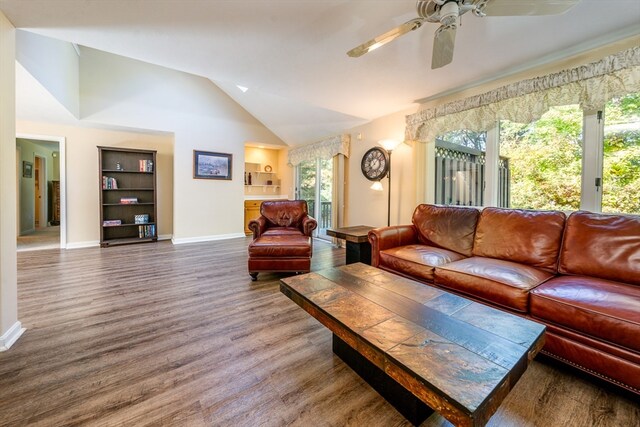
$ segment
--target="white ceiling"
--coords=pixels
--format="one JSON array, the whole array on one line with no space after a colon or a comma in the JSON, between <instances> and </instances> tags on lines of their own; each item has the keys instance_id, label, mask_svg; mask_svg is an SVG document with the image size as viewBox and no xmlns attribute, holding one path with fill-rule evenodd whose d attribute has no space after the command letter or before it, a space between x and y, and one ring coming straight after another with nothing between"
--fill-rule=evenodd
<instances>
[{"instance_id":1,"label":"white ceiling","mask_svg":"<svg viewBox=\"0 0 640 427\"><path fill-rule=\"evenodd\" d=\"M429 24L361 58L348 58L347 50L416 16L414 0L363 0L355 1L319 0L30 0L0 0L0 8L15 26L45 35L209 78L288 144L295 145L319 140L381 116L409 108L416 100L432 97L585 50L640 33L640 0L584 0L564 15L521 17L477 17L467 13L458 32L453 63L438 70L430 70L433 33L438 25ZM235 84L249 87L245 94Z\"/></svg>"}]
</instances>

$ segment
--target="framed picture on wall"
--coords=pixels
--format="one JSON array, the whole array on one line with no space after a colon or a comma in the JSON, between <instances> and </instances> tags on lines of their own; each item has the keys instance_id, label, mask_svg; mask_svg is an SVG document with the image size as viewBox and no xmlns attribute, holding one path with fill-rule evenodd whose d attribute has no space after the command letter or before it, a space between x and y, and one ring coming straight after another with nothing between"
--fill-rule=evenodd
<instances>
[{"instance_id":1,"label":"framed picture on wall","mask_svg":"<svg viewBox=\"0 0 640 427\"><path fill-rule=\"evenodd\" d=\"M232 180L232 154L210 152L194 150L194 179L209 179Z\"/></svg>"},{"instance_id":2,"label":"framed picture on wall","mask_svg":"<svg viewBox=\"0 0 640 427\"><path fill-rule=\"evenodd\" d=\"M32 163L27 161L23 161L23 177L28 178L32 178L33 166L33 164Z\"/></svg>"}]
</instances>

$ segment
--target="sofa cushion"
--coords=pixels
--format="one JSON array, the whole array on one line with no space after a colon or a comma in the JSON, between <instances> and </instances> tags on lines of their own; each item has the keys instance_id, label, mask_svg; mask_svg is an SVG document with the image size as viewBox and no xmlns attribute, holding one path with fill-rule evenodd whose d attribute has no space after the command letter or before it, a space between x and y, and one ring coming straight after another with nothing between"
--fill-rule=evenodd
<instances>
[{"instance_id":1,"label":"sofa cushion","mask_svg":"<svg viewBox=\"0 0 640 427\"><path fill-rule=\"evenodd\" d=\"M558 276L532 290L530 298L530 313L533 317L583 333L640 352L640 288L632 285L613 282L586 276Z\"/></svg>"},{"instance_id":2,"label":"sofa cushion","mask_svg":"<svg viewBox=\"0 0 640 427\"><path fill-rule=\"evenodd\" d=\"M567 221L562 248L560 254L559 269L560 273L598 277L604 279L640 285L640 216L606 215L579 211L571 214Z\"/></svg>"},{"instance_id":3,"label":"sofa cushion","mask_svg":"<svg viewBox=\"0 0 640 427\"><path fill-rule=\"evenodd\" d=\"M254 258L266 257L269 258L299 257L311 258L311 249L311 238L306 236L284 235L278 235L264 236L264 235L250 242L248 249L249 257Z\"/></svg>"},{"instance_id":4,"label":"sofa cushion","mask_svg":"<svg viewBox=\"0 0 640 427\"><path fill-rule=\"evenodd\" d=\"M479 212L476 208L445 206L440 206L421 204L415 210L411 221L418 231L418 238L420 242L425 245L438 247L450 250L470 257L473 244L474 235Z\"/></svg>"},{"instance_id":5,"label":"sofa cushion","mask_svg":"<svg viewBox=\"0 0 640 427\"><path fill-rule=\"evenodd\" d=\"M540 211L494 208L488 207L483 210L479 218L472 252L474 256L485 257L500 259L528 265L555 273L557 269L557 262L565 221L564 213L556 211Z\"/></svg>"},{"instance_id":6,"label":"sofa cushion","mask_svg":"<svg viewBox=\"0 0 640 427\"><path fill-rule=\"evenodd\" d=\"M503 260L488 258L473 257L443 265L435 268L435 284L450 289L518 311L523 312L528 312L528 299L529 291L552 277L551 273L525 265Z\"/></svg>"},{"instance_id":7,"label":"sofa cushion","mask_svg":"<svg viewBox=\"0 0 640 427\"><path fill-rule=\"evenodd\" d=\"M465 257L455 252L440 248L424 245L416 244L391 248L380 252L380 257L379 266L387 268L414 277L431 282L434 280L433 272L435 266L441 265L464 258Z\"/></svg>"}]
</instances>

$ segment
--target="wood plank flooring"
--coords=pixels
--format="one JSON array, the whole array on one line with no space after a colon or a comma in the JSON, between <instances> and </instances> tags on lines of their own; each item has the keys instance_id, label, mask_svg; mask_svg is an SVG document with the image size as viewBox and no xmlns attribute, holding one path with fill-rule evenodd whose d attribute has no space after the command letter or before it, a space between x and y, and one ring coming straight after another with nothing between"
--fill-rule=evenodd
<instances>
[{"instance_id":1,"label":"wood plank flooring","mask_svg":"<svg viewBox=\"0 0 640 427\"><path fill-rule=\"evenodd\" d=\"M101 249L51 250L18 253L19 318L28 329L10 351L0 353L0 426L68 426L79 425L114 426L311 426L403 426L409 424L388 404L331 352L331 332L279 292L279 274L260 274L257 282L252 282L246 270L248 238L174 246L168 242ZM630 396L601 386L565 368L542 360L534 362L490 421L491 426L640 426L640 407ZM316 240L314 244L313 270L344 264L344 250ZM436 414L425 421L422 426L450 425Z\"/></svg>"}]
</instances>

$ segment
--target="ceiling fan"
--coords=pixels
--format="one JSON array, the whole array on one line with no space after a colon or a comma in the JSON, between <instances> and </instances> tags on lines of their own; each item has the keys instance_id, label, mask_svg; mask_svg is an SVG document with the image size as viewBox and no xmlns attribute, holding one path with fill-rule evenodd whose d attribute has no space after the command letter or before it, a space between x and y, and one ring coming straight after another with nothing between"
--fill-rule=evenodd
<instances>
[{"instance_id":1,"label":"ceiling fan","mask_svg":"<svg viewBox=\"0 0 640 427\"><path fill-rule=\"evenodd\" d=\"M458 26L458 18L470 10L478 17L491 16L521 16L561 14L582 0L418 0L416 6L418 17L411 20L366 42L347 52L349 57L359 57L405 34L421 27L425 22L440 23L440 27L435 32L432 61L432 70L442 67L452 62L456 31Z\"/></svg>"}]
</instances>

